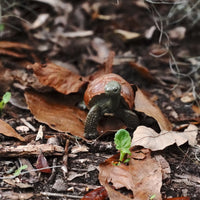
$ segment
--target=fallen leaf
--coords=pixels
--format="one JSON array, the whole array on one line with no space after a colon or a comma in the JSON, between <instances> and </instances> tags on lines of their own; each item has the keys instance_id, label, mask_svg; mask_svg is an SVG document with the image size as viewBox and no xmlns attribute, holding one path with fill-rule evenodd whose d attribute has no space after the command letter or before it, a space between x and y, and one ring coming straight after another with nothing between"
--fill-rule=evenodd
<instances>
[{"instance_id":1,"label":"fallen leaf","mask_svg":"<svg viewBox=\"0 0 200 200\"><path fill-rule=\"evenodd\" d=\"M100 182L106 189L108 193L109 199L114 200L133 199L133 198L129 198L121 194L115 190L121 188L125 187L133 193L134 199L141 200L148 199L151 195L155 194L156 196L155 200L161 200L161 195L160 191L162 184L162 170L160 165L155 159L151 157L149 149L148 151L144 151L145 157L140 160L131 158L128 165L121 163L119 166L112 164L119 161L119 154L116 155L108 159L103 163L99 167L99 178ZM131 155L138 152L139 154L142 152L137 149L131 151Z\"/></svg>"},{"instance_id":2,"label":"fallen leaf","mask_svg":"<svg viewBox=\"0 0 200 200\"><path fill-rule=\"evenodd\" d=\"M18 193L11 191L5 191L1 193L2 200L3 199L7 199L12 200L21 199L26 200L31 198L35 195L32 193Z\"/></svg>"},{"instance_id":3,"label":"fallen leaf","mask_svg":"<svg viewBox=\"0 0 200 200\"><path fill-rule=\"evenodd\" d=\"M63 132L68 132L74 135L79 137L84 138L84 124L86 117L86 112L81 110L74 106L69 105L62 103L55 98L56 97L47 96L40 94L32 92L26 92L25 95L26 101L30 110L37 120L46 124L50 126L52 129Z\"/></svg>"},{"instance_id":4,"label":"fallen leaf","mask_svg":"<svg viewBox=\"0 0 200 200\"><path fill-rule=\"evenodd\" d=\"M52 87L59 92L64 94L68 94L78 92L82 86L86 84L86 78L83 77L70 71L69 70L62 67L54 64L55 63L48 63L43 65L38 63L34 63L36 64L30 65L29 64L28 68L32 69L39 80L41 84Z\"/></svg>"},{"instance_id":5,"label":"fallen leaf","mask_svg":"<svg viewBox=\"0 0 200 200\"><path fill-rule=\"evenodd\" d=\"M14 186L12 187L25 188L33 188L33 184L23 183L22 181L18 182L17 180L13 179L4 179L4 183L5 182L8 184Z\"/></svg>"},{"instance_id":6,"label":"fallen leaf","mask_svg":"<svg viewBox=\"0 0 200 200\"><path fill-rule=\"evenodd\" d=\"M117 130L121 129L125 129L127 128L123 122L119 119L115 117L111 116L103 116L101 120L99 122L97 128L98 132L102 135L108 132L117 132Z\"/></svg>"},{"instance_id":7,"label":"fallen leaf","mask_svg":"<svg viewBox=\"0 0 200 200\"><path fill-rule=\"evenodd\" d=\"M184 27L177 27L169 31L168 32L170 38L173 39L181 40L185 38L186 28Z\"/></svg>"},{"instance_id":8,"label":"fallen leaf","mask_svg":"<svg viewBox=\"0 0 200 200\"><path fill-rule=\"evenodd\" d=\"M109 49L108 46L104 40L98 37L96 37L92 40L91 44L94 50L96 51L98 58L102 60L102 61L106 61L104 60L108 57L109 53Z\"/></svg>"},{"instance_id":9,"label":"fallen leaf","mask_svg":"<svg viewBox=\"0 0 200 200\"><path fill-rule=\"evenodd\" d=\"M49 19L49 14L47 13L43 13L39 15L38 15L37 19L32 23L31 22L30 29L34 29L38 28L44 24L46 22L47 22L48 17Z\"/></svg>"},{"instance_id":10,"label":"fallen leaf","mask_svg":"<svg viewBox=\"0 0 200 200\"><path fill-rule=\"evenodd\" d=\"M190 200L190 197L177 197L173 198L169 198L163 200Z\"/></svg>"},{"instance_id":11,"label":"fallen leaf","mask_svg":"<svg viewBox=\"0 0 200 200\"><path fill-rule=\"evenodd\" d=\"M91 191L85 195L84 196L81 200L103 200L107 199L108 195L107 192L104 187L100 187L98 188L97 188Z\"/></svg>"},{"instance_id":12,"label":"fallen leaf","mask_svg":"<svg viewBox=\"0 0 200 200\"><path fill-rule=\"evenodd\" d=\"M192 108L193 111L199 115L200 115L200 107L195 105L193 105Z\"/></svg>"},{"instance_id":13,"label":"fallen leaf","mask_svg":"<svg viewBox=\"0 0 200 200\"><path fill-rule=\"evenodd\" d=\"M90 80L91 81L103 75L110 73L112 73L113 62L115 54L113 51L110 51L108 56L104 64L100 66L100 68L95 72L87 77L89 81Z\"/></svg>"},{"instance_id":14,"label":"fallen leaf","mask_svg":"<svg viewBox=\"0 0 200 200\"><path fill-rule=\"evenodd\" d=\"M130 65L144 78L149 80L150 81L155 81L155 79L151 74L149 70L145 67L135 62L130 62Z\"/></svg>"},{"instance_id":15,"label":"fallen leaf","mask_svg":"<svg viewBox=\"0 0 200 200\"><path fill-rule=\"evenodd\" d=\"M62 34L62 37L67 38L75 38L82 37L86 37L94 35L94 32L91 30L84 30L82 31L68 32Z\"/></svg>"},{"instance_id":16,"label":"fallen leaf","mask_svg":"<svg viewBox=\"0 0 200 200\"><path fill-rule=\"evenodd\" d=\"M135 110L140 112L144 112L147 115L152 117L157 121L159 125L161 130L171 130L172 128L172 126L168 119L164 116L159 107L149 100L139 88L138 87L135 96Z\"/></svg>"},{"instance_id":17,"label":"fallen leaf","mask_svg":"<svg viewBox=\"0 0 200 200\"><path fill-rule=\"evenodd\" d=\"M19 58L24 58L28 56L25 54L19 53L9 50L0 48L0 54L14 57Z\"/></svg>"},{"instance_id":18,"label":"fallen leaf","mask_svg":"<svg viewBox=\"0 0 200 200\"><path fill-rule=\"evenodd\" d=\"M117 29L113 32L121 35L127 40L135 39L141 36L141 34L134 32L132 32L120 29Z\"/></svg>"},{"instance_id":19,"label":"fallen leaf","mask_svg":"<svg viewBox=\"0 0 200 200\"><path fill-rule=\"evenodd\" d=\"M15 42L4 41L0 41L0 48L4 48L5 49L9 48L24 49L30 50L33 49L32 47L26 44Z\"/></svg>"},{"instance_id":20,"label":"fallen leaf","mask_svg":"<svg viewBox=\"0 0 200 200\"><path fill-rule=\"evenodd\" d=\"M184 130L184 132L166 131L164 130L159 134L152 129L144 126L140 126L135 130L131 146L135 146L137 145L142 146L146 148L150 149L153 151L163 150L165 148L171 145L176 143L179 146L187 142L190 144L188 145L194 146L197 144L196 137L198 133L198 128L194 125L190 124L187 129Z\"/></svg>"},{"instance_id":21,"label":"fallen leaf","mask_svg":"<svg viewBox=\"0 0 200 200\"><path fill-rule=\"evenodd\" d=\"M47 173L51 173L51 169L49 167L47 160L43 154L42 151L38 156L36 163L36 168L39 169L41 169L40 171L40 172ZM45 168L47 169L42 169L40 168Z\"/></svg>"},{"instance_id":22,"label":"fallen leaf","mask_svg":"<svg viewBox=\"0 0 200 200\"><path fill-rule=\"evenodd\" d=\"M128 195L125 196L125 195L116 190L112 187L111 186L107 181L106 183L105 181L104 186L108 194L110 200L133 200L133 199L132 197L128 197Z\"/></svg>"},{"instance_id":23,"label":"fallen leaf","mask_svg":"<svg viewBox=\"0 0 200 200\"><path fill-rule=\"evenodd\" d=\"M6 136L10 137L14 137L18 139L23 142L26 140L14 130L9 124L5 122L0 119L0 133Z\"/></svg>"},{"instance_id":24,"label":"fallen leaf","mask_svg":"<svg viewBox=\"0 0 200 200\"><path fill-rule=\"evenodd\" d=\"M180 100L184 103L190 103L196 100L195 99L195 98L193 93L189 92L189 93L184 94L181 98Z\"/></svg>"}]
</instances>

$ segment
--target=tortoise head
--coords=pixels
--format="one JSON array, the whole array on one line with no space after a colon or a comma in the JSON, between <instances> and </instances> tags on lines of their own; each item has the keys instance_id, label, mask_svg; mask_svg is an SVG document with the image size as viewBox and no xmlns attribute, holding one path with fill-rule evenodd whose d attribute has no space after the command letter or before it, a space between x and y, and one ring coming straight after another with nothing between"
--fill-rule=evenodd
<instances>
[{"instance_id":1,"label":"tortoise head","mask_svg":"<svg viewBox=\"0 0 200 200\"><path fill-rule=\"evenodd\" d=\"M120 95L121 89L121 84L120 86L119 82L115 81L112 81L108 82L105 86L105 94L111 96L113 96Z\"/></svg>"}]
</instances>

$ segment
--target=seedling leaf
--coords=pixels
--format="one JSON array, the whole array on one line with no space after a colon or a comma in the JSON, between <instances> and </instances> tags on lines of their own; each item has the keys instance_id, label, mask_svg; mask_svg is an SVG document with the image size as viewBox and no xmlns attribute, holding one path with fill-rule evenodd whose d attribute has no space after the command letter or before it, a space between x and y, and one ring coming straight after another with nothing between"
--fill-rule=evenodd
<instances>
[{"instance_id":1,"label":"seedling leaf","mask_svg":"<svg viewBox=\"0 0 200 200\"><path fill-rule=\"evenodd\" d=\"M22 170L26 169L28 166L27 165L23 165L20 167L16 170L15 169L14 176L19 176Z\"/></svg>"},{"instance_id":2,"label":"seedling leaf","mask_svg":"<svg viewBox=\"0 0 200 200\"><path fill-rule=\"evenodd\" d=\"M6 103L7 104L8 103L11 97L11 93L10 92L6 92L3 96L1 101L0 104L0 111L1 113L3 109Z\"/></svg>"},{"instance_id":3,"label":"seedling leaf","mask_svg":"<svg viewBox=\"0 0 200 200\"><path fill-rule=\"evenodd\" d=\"M8 103L11 97L11 93L10 92L6 92L3 96L2 100L4 103L4 104Z\"/></svg>"},{"instance_id":4,"label":"seedling leaf","mask_svg":"<svg viewBox=\"0 0 200 200\"><path fill-rule=\"evenodd\" d=\"M123 161L124 157L126 154L130 154L131 153L129 149L130 149L131 145L131 138L128 131L124 130L125 129L120 129L120 131L119 129L115 135L114 141L116 145L116 150L117 148L120 152L120 161Z\"/></svg>"}]
</instances>

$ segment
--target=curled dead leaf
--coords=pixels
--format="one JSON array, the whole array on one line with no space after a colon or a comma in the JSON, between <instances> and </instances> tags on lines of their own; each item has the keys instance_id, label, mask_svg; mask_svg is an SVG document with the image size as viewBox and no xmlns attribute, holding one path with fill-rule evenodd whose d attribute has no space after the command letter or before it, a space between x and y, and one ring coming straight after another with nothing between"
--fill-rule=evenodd
<instances>
[{"instance_id":1,"label":"curled dead leaf","mask_svg":"<svg viewBox=\"0 0 200 200\"><path fill-rule=\"evenodd\" d=\"M122 35L124 38L124 39L128 40L135 39L142 36L141 35L141 34L134 32L132 32L120 29L116 29L114 32L114 33Z\"/></svg>"},{"instance_id":2,"label":"curled dead leaf","mask_svg":"<svg viewBox=\"0 0 200 200\"><path fill-rule=\"evenodd\" d=\"M26 92L25 95L26 101L30 110L37 120L46 124L50 126L52 129L63 132L70 132L70 133L79 137L84 138L83 133L84 135L84 124L86 116L86 112L83 111L74 106L68 105L60 102L53 97L47 96L40 94L32 92Z\"/></svg>"},{"instance_id":3,"label":"curled dead leaf","mask_svg":"<svg viewBox=\"0 0 200 200\"><path fill-rule=\"evenodd\" d=\"M135 146L137 145L142 146L146 148L150 149L153 151L163 150L165 148L171 145L176 143L179 146L187 142L192 146L196 145L197 144L196 137L198 133L198 128L194 125L190 124L187 129L186 128L184 132L166 131L164 130L159 134L152 129L144 126L140 126L135 130L131 146Z\"/></svg>"},{"instance_id":4,"label":"curled dead leaf","mask_svg":"<svg viewBox=\"0 0 200 200\"><path fill-rule=\"evenodd\" d=\"M59 92L64 94L68 94L78 92L82 86L86 84L87 80L83 77L70 71L69 70L57 65L53 63L48 63L43 65L38 63L34 63L36 64L30 65L27 67L32 69L34 69L33 70L35 74L39 80L41 84L52 87Z\"/></svg>"},{"instance_id":5,"label":"curled dead leaf","mask_svg":"<svg viewBox=\"0 0 200 200\"><path fill-rule=\"evenodd\" d=\"M153 158L151 158L150 151L144 151L143 153L145 154L144 159L139 160L132 158L132 154L134 157L137 152L141 155L141 151L135 150L131 150L131 159L128 166L122 163L119 166L112 164L119 160L119 155L116 155L108 159L103 163L99 167L99 179L101 184L107 189L108 195L111 200L116 200L116 198L119 200L129 199L133 199L121 194L117 191L115 189L123 188L124 187L132 191L132 195L134 196L134 199L142 200L147 199L154 194L156 195L156 200L161 200L160 189L162 185L162 170L160 164Z\"/></svg>"},{"instance_id":6,"label":"curled dead leaf","mask_svg":"<svg viewBox=\"0 0 200 200\"><path fill-rule=\"evenodd\" d=\"M9 48L24 49L30 50L33 49L32 47L26 44L15 42L4 41L0 41L0 48L4 48L5 49Z\"/></svg>"},{"instance_id":7,"label":"curled dead leaf","mask_svg":"<svg viewBox=\"0 0 200 200\"><path fill-rule=\"evenodd\" d=\"M138 87L135 96L135 110L140 112L144 112L147 115L152 117L157 120L157 121L159 125L161 130L170 130L172 129L172 125L166 117L164 116L159 107L149 100L139 88Z\"/></svg>"},{"instance_id":8,"label":"curled dead leaf","mask_svg":"<svg viewBox=\"0 0 200 200\"><path fill-rule=\"evenodd\" d=\"M97 188L91 191L84 196L81 200L104 200L108 197L107 192L104 187L100 187L98 188Z\"/></svg>"},{"instance_id":9,"label":"curled dead leaf","mask_svg":"<svg viewBox=\"0 0 200 200\"><path fill-rule=\"evenodd\" d=\"M0 133L6 136L10 137L14 137L18 139L23 142L26 140L14 130L10 125L5 122L1 120L0 121Z\"/></svg>"}]
</instances>

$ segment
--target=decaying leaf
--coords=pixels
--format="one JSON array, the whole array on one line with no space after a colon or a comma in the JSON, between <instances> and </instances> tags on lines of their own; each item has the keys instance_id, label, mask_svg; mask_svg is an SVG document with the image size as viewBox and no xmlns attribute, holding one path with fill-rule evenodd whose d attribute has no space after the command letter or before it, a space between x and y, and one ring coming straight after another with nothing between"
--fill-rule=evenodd
<instances>
[{"instance_id":1,"label":"decaying leaf","mask_svg":"<svg viewBox=\"0 0 200 200\"><path fill-rule=\"evenodd\" d=\"M34 63L36 64L30 65L27 67L33 69L35 74L39 80L41 84L52 87L59 92L64 94L68 94L78 92L83 85L87 82L85 78L66 69L60 66L56 65L52 63L45 64L43 65L38 63Z\"/></svg>"},{"instance_id":2,"label":"decaying leaf","mask_svg":"<svg viewBox=\"0 0 200 200\"><path fill-rule=\"evenodd\" d=\"M147 98L139 88L138 87L136 92L135 99L135 110L140 112L144 112L147 115L152 117L157 120L157 121L159 125L161 130L171 130L172 128L172 126L168 119L164 116L159 107L157 106Z\"/></svg>"},{"instance_id":3,"label":"decaying leaf","mask_svg":"<svg viewBox=\"0 0 200 200\"><path fill-rule=\"evenodd\" d=\"M0 48L6 49L10 48L23 49L29 50L34 49L32 47L26 44L15 42L4 41L0 41Z\"/></svg>"},{"instance_id":4,"label":"decaying leaf","mask_svg":"<svg viewBox=\"0 0 200 200\"><path fill-rule=\"evenodd\" d=\"M148 69L140 64L135 62L130 62L130 65L144 78L150 81L155 81L155 78L153 77Z\"/></svg>"},{"instance_id":5,"label":"decaying leaf","mask_svg":"<svg viewBox=\"0 0 200 200\"><path fill-rule=\"evenodd\" d=\"M162 170L160 165L155 159L151 157L150 153L147 149L142 153L145 155L144 159L134 159L132 156L133 152L135 154L138 152L140 155L142 151L137 149L131 151L131 158L128 165L121 163L119 166L113 164L118 161L120 155L116 155L108 159L103 163L99 167L99 179L101 184L107 189L108 195L111 200L115 200L134 199L141 200L148 199L151 195L155 194L156 196L155 200L161 200L161 196L160 191L162 184ZM119 193L115 189L123 188L124 187L132 191L132 195L134 198L128 197Z\"/></svg>"},{"instance_id":6,"label":"decaying leaf","mask_svg":"<svg viewBox=\"0 0 200 200\"><path fill-rule=\"evenodd\" d=\"M177 197L173 198L169 198L163 200L190 200L190 197Z\"/></svg>"},{"instance_id":7,"label":"decaying leaf","mask_svg":"<svg viewBox=\"0 0 200 200\"><path fill-rule=\"evenodd\" d=\"M35 195L32 193L20 193L19 191L19 193L11 191L6 191L1 194L2 199L8 199L12 200L21 199L27 200L33 197Z\"/></svg>"},{"instance_id":8,"label":"decaying leaf","mask_svg":"<svg viewBox=\"0 0 200 200\"><path fill-rule=\"evenodd\" d=\"M14 130L10 125L5 122L1 120L0 121L0 133L6 136L10 137L14 137L18 139L23 142L26 140Z\"/></svg>"},{"instance_id":9,"label":"decaying leaf","mask_svg":"<svg viewBox=\"0 0 200 200\"><path fill-rule=\"evenodd\" d=\"M127 40L133 39L137 38L141 36L139 33L127 31L126 30L116 29L114 32L121 35Z\"/></svg>"},{"instance_id":10,"label":"decaying leaf","mask_svg":"<svg viewBox=\"0 0 200 200\"><path fill-rule=\"evenodd\" d=\"M168 32L170 38L173 39L181 40L185 38L186 30L186 28L182 26L178 27L177 27L169 31Z\"/></svg>"},{"instance_id":11,"label":"decaying leaf","mask_svg":"<svg viewBox=\"0 0 200 200\"><path fill-rule=\"evenodd\" d=\"M108 197L107 192L104 187L100 187L98 188L97 188L91 191L84 196L81 200L104 200Z\"/></svg>"},{"instance_id":12,"label":"decaying leaf","mask_svg":"<svg viewBox=\"0 0 200 200\"><path fill-rule=\"evenodd\" d=\"M159 134L152 129L144 126L140 126L135 130L131 146L135 146L137 145L142 146L146 148L150 149L153 151L163 150L165 148L171 145L176 143L179 146L187 142L192 146L196 145L197 144L196 137L198 133L198 128L194 125L190 124L187 129L184 130L184 132L166 131L164 130Z\"/></svg>"},{"instance_id":13,"label":"decaying leaf","mask_svg":"<svg viewBox=\"0 0 200 200\"><path fill-rule=\"evenodd\" d=\"M36 163L36 167L37 169L42 169L40 170L40 171L44 173L51 173L51 169L50 169L46 158L43 154L42 151L38 156ZM44 169L41 168L46 168Z\"/></svg>"},{"instance_id":14,"label":"decaying leaf","mask_svg":"<svg viewBox=\"0 0 200 200\"><path fill-rule=\"evenodd\" d=\"M83 138L84 130L84 124L86 116L86 112L83 111L74 106L70 106L66 104L56 101L57 100L53 97L47 96L41 94L30 92L26 92L25 95L26 101L30 110L37 120L44 123L48 125L53 129L63 132L70 132L70 133L79 137Z\"/></svg>"}]
</instances>

